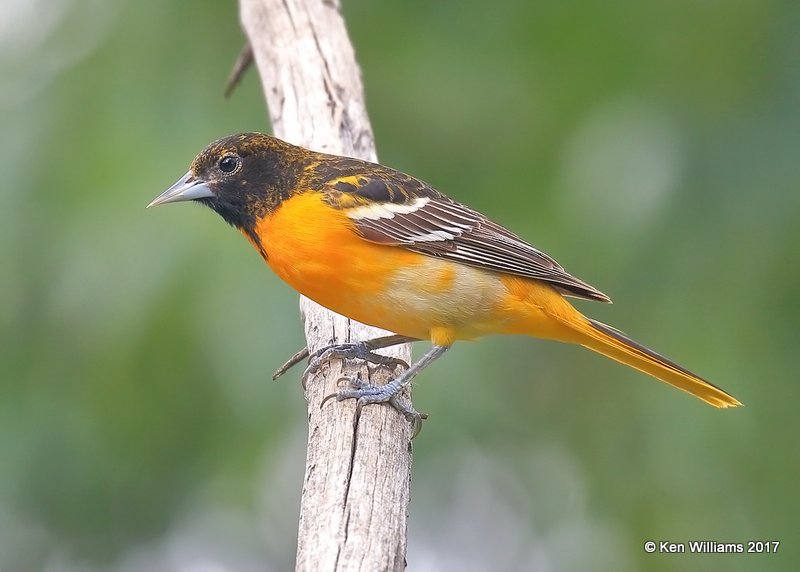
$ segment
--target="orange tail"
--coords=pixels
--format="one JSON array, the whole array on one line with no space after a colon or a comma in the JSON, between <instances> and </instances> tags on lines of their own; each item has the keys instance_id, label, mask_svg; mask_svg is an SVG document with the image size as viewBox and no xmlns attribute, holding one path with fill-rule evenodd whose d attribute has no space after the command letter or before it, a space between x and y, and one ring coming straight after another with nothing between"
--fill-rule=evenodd
<instances>
[{"instance_id":1,"label":"orange tail","mask_svg":"<svg viewBox=\"0 0 800 572\"><path fill-rule=\"evenodd\" d=\"M571 321L570 326L585 336L579 343L585 347L612 359L650 375L695 396L713 406L720 408L736 407L742 405L738 400L724 391L668 359L632 340L614 328L590 319L586 319L585 328Z\"/></svg>"}]
</instances>

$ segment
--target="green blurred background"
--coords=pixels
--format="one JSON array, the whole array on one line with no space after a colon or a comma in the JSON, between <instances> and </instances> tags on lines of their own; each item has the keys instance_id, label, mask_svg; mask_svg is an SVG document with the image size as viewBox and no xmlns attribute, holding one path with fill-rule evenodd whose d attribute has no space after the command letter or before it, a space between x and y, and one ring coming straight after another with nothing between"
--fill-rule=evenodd
<instances>
[{"instance_id":1,"label":"green blurred background","mask_svg":"<svg viewBox=\"0 0 800 572\"><path fill-rule=\"evenodd\" d=\"M723 412L581 349L509 336L460 345L417 382L414 402L431 416L415 446L409 570L680 571L800 570L797 419L800 319L800 3L792 0L509 2L379 2L345 0L345 13L361 64L380 158L503 222L615 299L616 305L579 304L592 317L611 323L721 385L747 404L743 409ZM248 244L210 212L189 206L144 210L144 205L186 171L190 159L211 139L237 131L269 129L257 75L251 72L229 102L220 93L243 39L234 2L66 0L5 0L0 28L0 337L0 571L213 572L291 569L304 461L305 410L296 370L274 385L270 373L303 343L296 294L271 274ZM641 546L648 540L781 540L778 555L648 555Z\"/></svg>"}]
</instances>

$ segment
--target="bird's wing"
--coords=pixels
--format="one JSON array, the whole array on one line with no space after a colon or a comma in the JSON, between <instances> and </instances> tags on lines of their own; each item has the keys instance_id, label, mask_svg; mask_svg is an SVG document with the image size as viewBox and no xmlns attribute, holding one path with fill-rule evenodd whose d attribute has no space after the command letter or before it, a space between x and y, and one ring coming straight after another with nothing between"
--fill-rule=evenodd
<instances>
[{"instance_id":1,"label":"bird's wing","mask_svg":"<svg viewBox=\"0 0 800 572\"><path fill-rule=\"evenodd\" d=\"M406 174L385 167L369 164L371 169L363 169L364 162L352 160L352 164L343 162L320 187L328 203L343 210L353 220L358 231L364 239L375 243L399 246L416 252L481 268L545 281L565 294L587 299L609 302L609 298L597 289L569 274L552 258L478 212L450 199L423 182ZM349 168L357 165L363 168L359 171Z\"/></svg>"}]
</instances>

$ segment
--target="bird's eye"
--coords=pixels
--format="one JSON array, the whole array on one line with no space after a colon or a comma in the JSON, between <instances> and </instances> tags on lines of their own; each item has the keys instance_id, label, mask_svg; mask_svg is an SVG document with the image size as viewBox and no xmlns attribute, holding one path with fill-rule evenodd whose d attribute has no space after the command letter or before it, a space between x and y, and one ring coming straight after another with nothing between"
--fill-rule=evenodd
<instances>
[{"instance_id":1,"label":"bird's eye","mask_svg":"<svg viewBox=\"0 0 800 572\"><path fill-rule=\"evenodd\" d=\"M219 170L223 172L228 174L233 172L238 169L241 163L241 159L239 157L232 155L226 155L219 160L218 166Z\"/></svg>"}]
</instances>

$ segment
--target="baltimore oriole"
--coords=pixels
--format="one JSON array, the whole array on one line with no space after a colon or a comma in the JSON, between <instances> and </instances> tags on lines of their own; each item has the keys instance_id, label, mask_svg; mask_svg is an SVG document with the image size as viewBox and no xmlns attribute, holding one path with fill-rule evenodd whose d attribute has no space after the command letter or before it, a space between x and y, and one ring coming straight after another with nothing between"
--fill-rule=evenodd
<instances>
[{"instance_id":1,"label":"baltimore oriole","mask_svg":"<svg viewBox=\"0 0 800 572\"><path fill-rule=\"evenodd\" d=\"M417 178L378 164L314 152L257 132L230 136L212 143L193 160L189 172L147 206L180 201L196 201L207 205L244 234L278 276L302 294L339 314L399 334L355 347L341 348L342 355L376 356L370 350L407 341L429 339L434 345L421 359L383 388L356 383L355 388L338 392L338 399L357 398L360 403L390 402L407 414L414 411L400 407L394 395L457 340L472 339L488 334L521 334L579 344L683 390L720 409L742 405L734 397L684 368L625 336L618 330L581 315L564 296L611 302L605 294L569 274L552 258L478 212L452 200Z\"/></svg>"}]
</instances>

